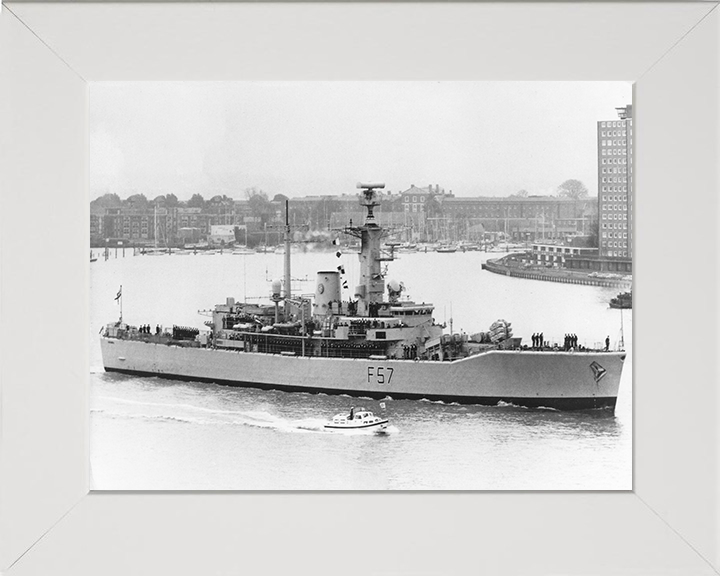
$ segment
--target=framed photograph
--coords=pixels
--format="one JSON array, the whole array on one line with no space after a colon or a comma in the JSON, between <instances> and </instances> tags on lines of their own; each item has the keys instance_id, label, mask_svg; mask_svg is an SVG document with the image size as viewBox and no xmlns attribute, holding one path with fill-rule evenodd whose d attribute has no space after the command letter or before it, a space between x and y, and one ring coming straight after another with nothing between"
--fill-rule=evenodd
<instances>
[{"instance_id":1,"label":"framed photograph","mask_svg":"<svg viewBox=\"0 0 720 576\"><path fill-rule=\"evenodd\" d=\"M0 506L0 566L10 574L73 573L325 573L339 563L357 573L394 574L504 573L513 574L715 574L720 570L717 456L716 304L718 149L718 17L715 3L414 4L88 4L5 3L0 14L0 147L0 246L0 300L3 467ZM192 481L145 487L186 492L104 492L91 463L90 410L108 408L93 404L88 369L92 364L93 314L87 251L90 240L92 86L147 81L148 91L162 81L221 82L433 82L441 84L494 81L590 82L632 82L634 189L633 289L636 294L631 337L632 403L633 481L631 491L587 491L603 484L578 486L585 492L509 491L500 483L484 493L471 483L458 483L459 492L428 492L434 483L394 484L403 493L355 492L192 492ZM123 451L124 465L134 466L145 446ZM367 484L336 484L331 489L373 490L371 479ZM278 484L249 486L256 490L309 488ZM203 489L245 487L233 480ZM449 475L440 457L435 474ZM368 557L359 554L358 543L368 547ZM276 554L278 542L288 553Z\"/></svg>"}]
</instances>

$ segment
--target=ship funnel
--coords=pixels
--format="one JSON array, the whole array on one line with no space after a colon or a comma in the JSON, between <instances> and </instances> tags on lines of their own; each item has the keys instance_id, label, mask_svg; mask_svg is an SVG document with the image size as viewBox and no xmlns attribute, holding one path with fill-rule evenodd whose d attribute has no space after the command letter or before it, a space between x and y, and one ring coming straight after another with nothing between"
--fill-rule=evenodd
<instances>
[{"instance_id":1,"label":"ship funnel","mask_svg":"<svg viewBox=\"0 0 720 576\"><path fill-rule=\"evenodd\" d=\"M333 313L337 314L340 310L341 299L340 274L338 271L321 271L317 273L317 281L314 301L313 306L313 315L324 316Z\"/></svg>"}]
</instances>

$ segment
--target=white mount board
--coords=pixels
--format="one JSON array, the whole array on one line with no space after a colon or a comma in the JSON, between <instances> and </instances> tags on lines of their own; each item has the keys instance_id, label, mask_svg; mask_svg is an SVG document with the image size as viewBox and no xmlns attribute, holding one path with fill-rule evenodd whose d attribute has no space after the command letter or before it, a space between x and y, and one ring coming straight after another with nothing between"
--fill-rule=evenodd
<instances>
[{"instance_id":1,"label":"white mount board","mask_svg":"<svg viewBox=\"0 0 720 576\"><path fill-rule=\"evenodd\" d=\"M720 18L715 2L667 2L663 3L255 4L55 4L7 3L0 14L0 364L2 435L0 494L0 569L12 574L315 574L337 569L365 574L716 574L720 568L718 340L718 134ZM636 202L634 380L635 489L633 493L375 493L88 494L87 427L87 81L140 80L331 79L498 80L635 80L636 140ZM367 517L342 532L334 527L339 513L352 509L367 510ZM30 213L43 238L26 235L18 213ZM679 242L675 229L693 229L692 246ZM667 335L679 323L694 337L690 340ZM39 254L39 265L27 266L27 256ZM346 562L360 555L367 558L367 565ZM374 531L376 517L383 518L383 531ZM671 273L680 262L683 275Z\"/></svg>"}]
</instances>

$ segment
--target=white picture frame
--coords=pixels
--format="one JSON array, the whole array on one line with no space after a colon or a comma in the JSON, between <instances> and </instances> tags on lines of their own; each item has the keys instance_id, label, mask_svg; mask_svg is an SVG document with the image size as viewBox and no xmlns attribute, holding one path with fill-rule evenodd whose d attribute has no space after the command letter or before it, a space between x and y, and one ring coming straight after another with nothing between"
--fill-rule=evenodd
<instances>
[{"instance_id":1,"label":"white picture frame","mask_svg":"<svg viewBox=\"0 0 720 576\"><path fill-rule=\"evenodd\" d=\"M318 3L214 3L144 4L8 2L0 11L0 412L2 420L0 486L0 570L9 574L325 574L335 570L373 575L518 574L653 574L711 575L720 573L720 458L718 368L718 210L720 102L720 13L715 2L608 3ZM89 493L88 426L88 307L87 82L107 80L209 80L213 79L624 80L635 82L635 183L634 488L632 492L293 493Z\"/></svg>"}]
</instances>

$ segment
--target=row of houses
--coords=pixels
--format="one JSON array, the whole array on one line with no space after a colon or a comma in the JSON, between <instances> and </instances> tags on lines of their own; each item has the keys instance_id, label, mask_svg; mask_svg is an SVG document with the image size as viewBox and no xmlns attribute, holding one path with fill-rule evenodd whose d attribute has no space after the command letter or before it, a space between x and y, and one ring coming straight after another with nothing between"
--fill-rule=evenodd
<instances>
[{"instance_id":1,"label":"row of houses","mask_svg":"<svg viewBox=\"0 0 720 576\"><path fill-rule=\"evenodd\" d=\"M501 232L516 240L556 239L569 235L590 234L597 226L597 198L576 199L546 196L476 197L459 197L437 185L424 187L413 186L398 194L385 194L377 214L383 225L396 229L403 238L409 240L451 240L468 239L486 232ZM225 226L223 233L229 238L228 227L236 227L251 238L261 234L275 241L284 222L284 197L256 202L226 198L214 198L202 206L168 205L161 196L142 205L104 206L96 202L90 209L90 234L93 245L103 245L112 240L122 240L126 243L176 245L210 238L214 227ZM357 195L323 195L289 199L291 226L324 232L361 222L364 217Z\"/></svg>"}]
</instances>

